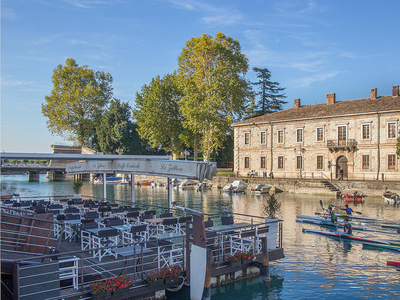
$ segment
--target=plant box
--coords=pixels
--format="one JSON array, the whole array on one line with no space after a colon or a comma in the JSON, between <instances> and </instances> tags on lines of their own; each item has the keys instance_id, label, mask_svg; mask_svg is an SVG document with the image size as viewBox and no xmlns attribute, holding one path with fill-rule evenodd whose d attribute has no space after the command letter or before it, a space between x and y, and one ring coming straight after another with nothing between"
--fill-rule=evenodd
<instances>
[{"instance_id":1,"label":"plant box","mask_svg":"<svg viewBox=\"0 0 400 300\"><path fill-rule=\"evenodd\" d=\"M159 280L151 281L147 281L147 286L151 287L156 286L163 286L165 285L164 280L165 279L157 279Z\"/></svg>"},{"instance_id":2,"label":"plant box","mask_svg":"<svg viewBox=\"0 0 400 300\"><path fill-rule=\"evenodd\" d=\"M120 297L129 293L129 287L125 287L127 288L117 289L113 291L113 296L116 297L120 298Z\"/></svg>"},{"instance_id":3,"label":"plant box","mask_svg":"<svg viewBox=\"0 0 400 300\"><path fill-rule=\"evenodd\" d=\"M228 262L228 265L231 267L237 267L242 265L241 261L234 261L232 262Z\"/></svg>"},{"instance_id":4,"label":"plant box","mask_svg":"<svg viewBox=\"0 0 400 300\"><path fill-rule=\"evenodd\" d=\"M252 262L251 258L249 261L249 259L245 259L242 261L242 265L248 265Z\"/></svg>"},{"instance_id":5,"label":"plant box","mask_svg":"<svg viewBox=\"0 0 400 300\"><path fill-rule=\"evenodd\" d=\"M111 297L111 291L107 291L107 292L98 293L96 294L92 294L92 299L95 300L100 300L111 299L112 295Z\"/></svg>"}]
</instances>

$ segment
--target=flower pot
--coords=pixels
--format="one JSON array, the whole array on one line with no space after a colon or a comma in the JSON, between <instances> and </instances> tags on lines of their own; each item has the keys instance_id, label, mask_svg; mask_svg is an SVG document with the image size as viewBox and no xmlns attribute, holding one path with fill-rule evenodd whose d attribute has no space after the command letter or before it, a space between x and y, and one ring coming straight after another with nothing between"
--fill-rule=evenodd
<instances>
[{"instance_id":1,"label":"flower pot","mask_svg":"<svg viewBox=\"0 0 400 300\"><path fill-rule=\"evenodd\" d=\"M251 259L249 260L250 259L246 259L242 260L242 265L248 265L253 261Z\"/></svg>"},{"instance_id":2,"label":"flower pot","mask_svg":"<svg viewBox=\"0 0 400 300\"><path fill-rule=\"evenodd\" d=\"M95 300L100 300L111 299L112 295L111 297L111 291L107 291L107 292L98 293L96 294L92 294L92 299Z\"/></svg>"},{"instance_id":3,"label":"flower pot","mask_svg":"<svg viewBox=\"0 0 400 300\"><path fill-rule=\"evenodd\" d=\"M232 261L227 263L229 264L228 265L231 267L237 267L242 265L241 261Z\"/></svg>"},{"instance_id":4,"label":"flower pot","mask_svg":"<svg viewBox=\"0 0 400 300\"><path fill-rule=\"evenodd\" d=\"M129 287L124 287L126 288L118 289L114 290L113 292L113 296L116 297L120 297L124 295L129 293Z\"/></svg>"},{"instance_id":5,"label":"flower pot","mask_svg":"<svg viewBox=\"0 0 400 300\"><path fill-rule=\"evenodd\" d=\"M168 285L173 283L178 284L179 280L179 277L173 277L169 278L165 278L165 284Z\"/></svg>"},{"instance_id":6,"label":"flower pot","mask_svg":"<svg viewBox=\"0 0 400 300\"><path fill-rule=\"evenodd\" d=\"M163 286L165 285L164 280L165 279L157 279L159 280L151 281L147 281L147 286L151 287L156 286Z\"/></svg>"}]
</instances>

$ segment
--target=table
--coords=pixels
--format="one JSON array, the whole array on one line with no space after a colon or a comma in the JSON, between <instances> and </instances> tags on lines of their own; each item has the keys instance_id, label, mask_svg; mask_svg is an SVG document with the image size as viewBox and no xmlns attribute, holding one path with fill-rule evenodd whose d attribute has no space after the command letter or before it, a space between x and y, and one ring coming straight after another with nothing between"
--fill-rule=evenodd
<instances>
[{"instance_id":1,"label":"table","mask_svg":"<svg viewBox=\"0 0 400 300\"><path fill-rule=\"evenodd\" d=\"M153 252L153 250L143 247L139 245L134 245L130 246L114 248L111 250L117 260L118 255L122 257L125 261L123 270L121 272L126 268L127 262L128 257L129 257L133 256L134 262L135 278L133 279L136 279L136 274L138 270L137 270L139 263L141 266L141 271L143 274L143 264L139 262L143 262L143 258L142 254L148 254ZM137 261L136 259L137 256Z\"/></svg>"}]
</instances>

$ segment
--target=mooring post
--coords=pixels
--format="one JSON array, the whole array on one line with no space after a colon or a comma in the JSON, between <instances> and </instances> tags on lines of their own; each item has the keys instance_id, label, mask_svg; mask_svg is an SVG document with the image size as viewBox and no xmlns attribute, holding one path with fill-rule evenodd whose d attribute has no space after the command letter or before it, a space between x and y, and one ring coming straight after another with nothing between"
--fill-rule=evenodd
<instances>
[{"instance_id":1,"label":"mooring post","mask_svg":"<svg viewBox=\"0 0 400 300\"><path fill-rule=\"evenodd\" d=\"M267 237L261 237L262 247L262 251L263 267L263 271L262 269L263 275L263 281L265 282L269 282L270 280L270 279L269 260L267 242Z\"/></svg>"},{"instance_id":2,"label":"mooring post","mask_svg":"<svg viewBox=\"0 0 400 300\"><path fill-rule=\"evenodd\" d=\"M131 176L131 205L134 205L135 201L135 190L134 177L134 173L132 173Z\"/></svg>"},{"instance_id":3,"label":"mooring post","mask_svg":"<svg viewBox=\"0 0 400 300\"><path fill-rule=\"evenodd\" d=\"M202 298L202 300L210 300L211 298L211 286L210 288L211 282L211 271L212 265L211 267L212 261L212 252L211 250L207 250L206 272L204 287Z\"/></svg>"}]
</instances>

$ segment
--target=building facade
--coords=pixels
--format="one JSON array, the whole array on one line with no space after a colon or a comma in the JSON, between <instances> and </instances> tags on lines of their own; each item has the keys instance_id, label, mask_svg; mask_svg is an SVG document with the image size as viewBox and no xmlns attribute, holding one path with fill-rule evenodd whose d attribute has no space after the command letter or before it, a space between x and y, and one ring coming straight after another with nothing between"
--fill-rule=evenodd
<instances>
[{"instance_id":1,"label":"building facade","mask_svg":"<svg viewBox=\"0 0 400 300\"><path fill-rule=\"evenodd\" d=\"M371 89L371 98L336 102L336 94L326 94L326 103L313 105L301 106L300 99L294 99L294 108L253 118L232 124L234 128L234 171L241 176L248 176L252 171L256 172L256 176L272 176L279 178L339 179L342 172L344 180L400 180L399 159L396 154L399 135L400 104L399 85L393 86L391 96L377 97L377 89Z\"/></svg>"}]
</instances>

